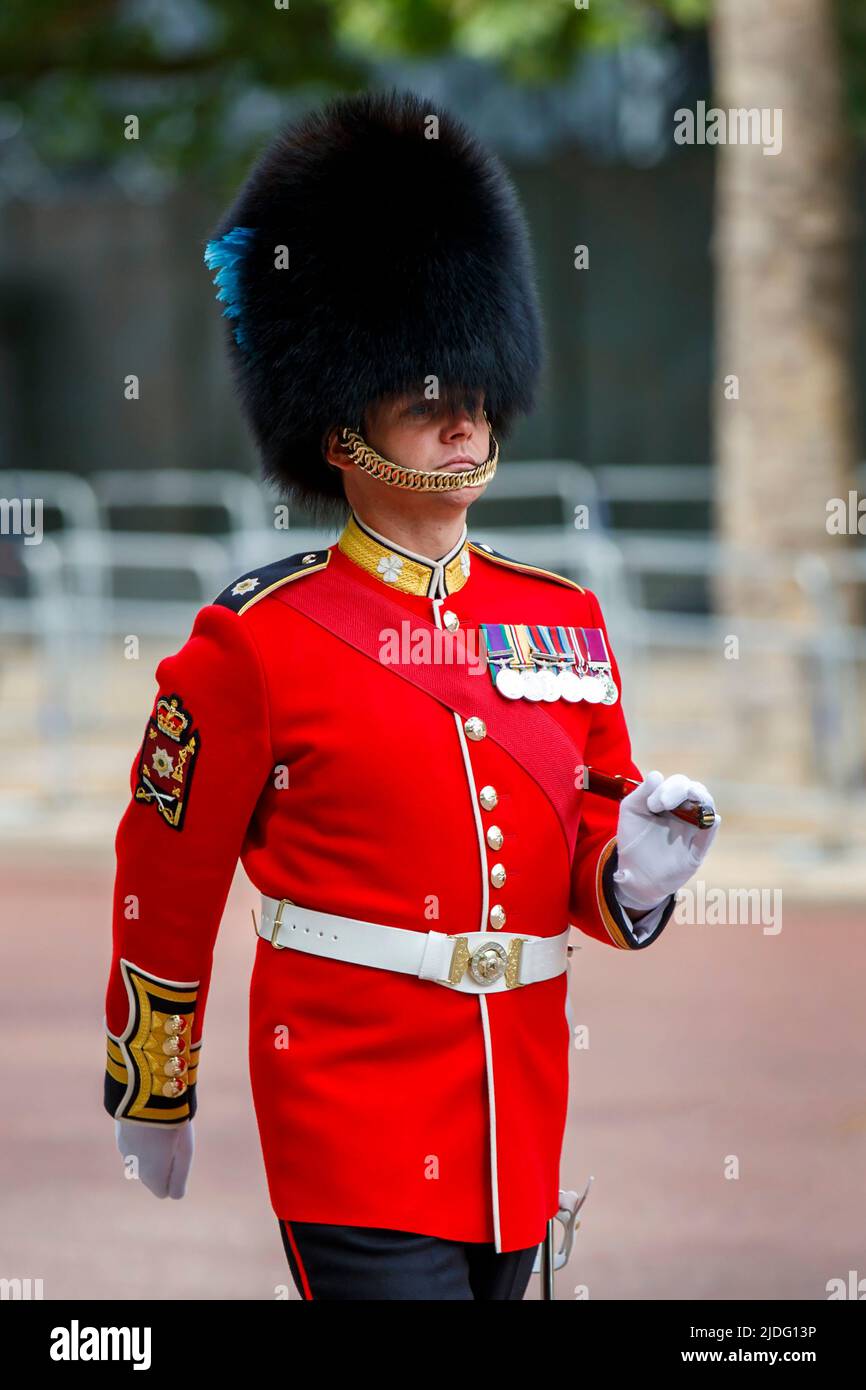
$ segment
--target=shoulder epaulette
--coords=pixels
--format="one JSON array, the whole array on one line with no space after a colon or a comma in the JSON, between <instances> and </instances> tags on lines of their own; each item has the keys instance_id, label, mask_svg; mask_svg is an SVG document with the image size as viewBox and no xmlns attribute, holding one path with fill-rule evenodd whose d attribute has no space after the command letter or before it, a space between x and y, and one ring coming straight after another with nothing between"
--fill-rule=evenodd
<instances>
[{"instance_id":1,"label":"shoulder epaulette","mask_svg":"<svg viewBox=\"0 0 866 1390\"><path fill-rule=\"evenodd\" d=\"M325 568L330 561L330 550L326 548L315 552L299 553L270 563L250 571L229 585L212 602L224 606L240 614L271 592L285 584Z\"/></svg>"},{"instance_id":2,"label":"shoulder epaulette","mask_svg":"<svg viewBox=\"0 0 866 1390\"><path fill-rule=\"evenodd\" d=\"M478 551L495 562L517 571L533 574L575 589L582 594L586 592L580 585L566 577L539 567L522 563L503 555L485 543L473 542L469 541L470 550Z\"/></svg>"}]
</instances>

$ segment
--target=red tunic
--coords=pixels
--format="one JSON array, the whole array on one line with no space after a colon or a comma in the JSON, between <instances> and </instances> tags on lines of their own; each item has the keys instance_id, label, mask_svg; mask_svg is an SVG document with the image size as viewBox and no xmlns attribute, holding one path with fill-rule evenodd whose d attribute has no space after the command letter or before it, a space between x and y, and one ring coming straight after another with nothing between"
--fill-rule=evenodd
<instances>
[{"instance_id":1,"label":"red tunic","mask_svg":"<svg viewBox=\"0 0 866 1390\"><path fill-rule=\"evenodd\" d=\"M569 925L616 948L637 949L656 939L674 910L672 898L651 934L640 936L612 894L618 805L574 789L583 805L573 863L553 805L518 761L490 738L468 739L462 718L283 602L291 584L315 585L324 567L363 593L389 594L396 628L412 613L478 638L480 622L568 625L606 630L596 596L571 582L463 542L437 567L376 537L352 519L335 547L254 570L200 610L185 646L159 663L154 711L131 773L132 798L117 830L113 960L106 998L107 1045L106 1106L113 1115L173 1125L195 1113L197 1069L215 937L239 855L251 883L264 894L321 911L421 932L516 931L547 938ZM566 1115L570 1042L565 975L504 993L472 995L394 972L274 948L259 938L251 986L249 1066L272 1206L280 1219L384 1227L516 1249L538 1243L558 1205L559 1165ZM619 698L612 704L556 704L575 745L575 761L638 778Z\"/></svg>"}]
</instances>

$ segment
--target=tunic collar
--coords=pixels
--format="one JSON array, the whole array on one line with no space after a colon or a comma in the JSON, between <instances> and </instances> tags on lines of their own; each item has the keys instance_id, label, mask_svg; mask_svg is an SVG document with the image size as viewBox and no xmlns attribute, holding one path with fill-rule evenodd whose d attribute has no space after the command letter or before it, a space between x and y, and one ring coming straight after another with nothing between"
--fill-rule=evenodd
<instances>
[{"instance_id":1,"label":"tunic collar","mask_svg":"<svg viewBox=\"0 0 866 1390\"><path fill-rule=\"evenodd\" d=\"M337 543L338 548L351 560L373 576L403 593L432 597L445 597L461 589L467 581L470 573L470 557L466 524L456 545L445 555L436 560L417 554L379 534L352 513Z\"/></svg>"}]
</instances>

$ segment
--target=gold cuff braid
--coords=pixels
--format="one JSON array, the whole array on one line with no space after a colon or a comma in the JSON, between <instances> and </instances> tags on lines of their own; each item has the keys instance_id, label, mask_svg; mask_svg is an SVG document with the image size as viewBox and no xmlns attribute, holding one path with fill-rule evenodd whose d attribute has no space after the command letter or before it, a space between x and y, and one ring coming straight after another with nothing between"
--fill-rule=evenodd
<instances>
[{"instance_id":1,"label":"gold cuff braid","mask_svg":"<svg viewBox=\"0 0 866 1390\"><path fill-rule=\"evenodd\" d=\"M478 487L490 481L495 473L498 461L499 447L491 429L492 451L486 461L465 472L426 471L395 464L379 454L356 432L344 427L340 432L340 439L356 466L386 484L401 488L420 491L446 491L469 487Z\"/></svg>"}]
</instances>

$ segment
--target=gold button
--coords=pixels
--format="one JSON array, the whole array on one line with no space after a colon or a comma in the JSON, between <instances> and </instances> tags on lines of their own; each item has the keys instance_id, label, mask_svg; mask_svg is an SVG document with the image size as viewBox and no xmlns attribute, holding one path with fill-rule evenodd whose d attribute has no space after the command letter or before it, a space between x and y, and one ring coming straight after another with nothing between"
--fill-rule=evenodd
<instances>
[{"instance_id":1,"label":"gold button","mask_svg":"<svg viewBox=\"0 0 866 1390\"><path fill-rule=\"evenodd\" d=\"M501 829L497 826L493 825L487 830L486 837L487 843L490 848L498 851L502 846L504 839Z\"/></svg>"},{"instance_id":2,"label":"gold button","mask_svg":"<svg viewBox=\"0 0 866 1390\"><path fill-rule=\"evenodd\" d=\"M504 909L501 905L496 904L492 907L489 915L490 925L495 929L500 929L505 925L506 919L506 913Z\"/></svg>"},{"instance_id":3,"label":"gold button","mask_svg":"<svg viewBox=\"0 0 866 1390\"><path fill-rule=\"evenodd\" d=\"M168 1098L175 1098L183 1094L187 1089L187 1083L175 1078L164 1083L161 1089L164 1096Z\"/></svg>"},{"instance_id":4,"label":"gold button","mask_svg":"<svg viewBox=\"0 0 866 1390\"><path fill-rule=\"evenodd\" d=\"M474 741L479 741L485 738L487 731L485 722L480 718L476 716L471 716L464 722L464 727L467 737Z\"/></svg>"},{"instance_id":5,"label":"gold button","mask_svg":"<svg viewBox=\"0 0 866 1390\"><path fill-rule=\"evenodd\" d=\"M175 1056L181 1053L184 1048L184 1043L182 1039L176 1036L170 1036L162 1043L162 1052L168 1055Z\"/></svg>"},{"instance_id":6,"label":"gold button","mask_svg":"<svg viewBox=\"0 0 866 1390\"><path fill-rule=\"evenodd\" d=\"M490 877L492 885L497 888L502 887L506 880L506 871L504 865L497 863L491 867Z\"/></svg>"},{"instance_id":7,"label":"gold button","mask_svg":"<svg viewBox=\"0 0 866 1390\"><path fill-rule=\"evenodd\" d=\"M450 632L454 632L459 628L460 624L458 616L450 610L442 614L445 628Z\"/></svg>"},{"instance_id":8,"label":"gold button","mask_svg":"<svg viewBox=\"0 0 866 1390\"><path fill-rule=\"evenodd\" d=\"M483 809L488 810L492 810L498 803L498 794L493 786L487 785L480 790L479 797Z\"/></svg>"},{"instance_id":9,"label":"gold button","mask_svg":"<svg viewBox=\"0 0 866 1390\"><path fill-rule=\"evenodd\" d=\"M163 1067L163 1073L167 1076L172 1077L181 1076L187 1069L187 1062L185 1058L181 1057L170 1057L165 1063Z\"/></svg>"},{"instance_id":10,"label":"gold button","mask_svg":"<svg viewBox=\"0 0 866 1390\"><path fill-rule=\"evenodd\" d=\"M186 1019L179 1015L170 1015L166 1017L163 1027L166 1034L170 1036L175 1036L184 1032L186 1025Z\"/></svg>"}]
</instances>

